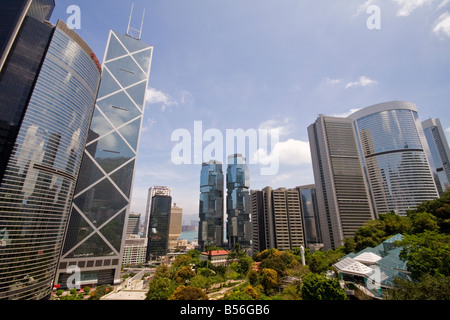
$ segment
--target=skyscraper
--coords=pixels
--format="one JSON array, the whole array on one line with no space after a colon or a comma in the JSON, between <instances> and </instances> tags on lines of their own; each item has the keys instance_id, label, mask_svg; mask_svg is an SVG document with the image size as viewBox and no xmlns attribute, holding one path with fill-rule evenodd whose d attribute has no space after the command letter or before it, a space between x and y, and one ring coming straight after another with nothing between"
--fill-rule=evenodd
<instances>
[{"instance_id":1,"label":"skyscraper","mask_svg":"<svg viewBox=\"0 0 450 320\"><path fill-rule=\"evenodd\" d=\"M270 247L274 248L276 246L268 244L269 226L268 228L269 218L267 215L268 211L264 205L268 203L264 201L263 191L257 190L250 190L250 210L252 230L252 253L261 252Z\"/></svg>"},{"instance_id":2,"label":"skyscraper","mask_svg":"<svg viewBox=\"0 0 450 320\"><path fill-rule=\"evenodd\" d=\"M250 248L251 235L249 186L250 188L249 171L246 163L246 159L240 154L236 154L228 156L227 176L226 180L227 188L227 196L226 200L227 208L227 235L229 248L234 248L237 243L243 248Z\"/></svg>"},{"instance_id":3,"label":"skyscraper","mask_svg":"<svg viewBox=\"0 0 450 320\"><path fill-rule=\"evenodd\" d=\"M0 106L2 129L0 140L1 150L0 215L0 299L42 299L50 296L70 210L70 206L79 170L100 80L100 72L92 51L82 39L61 21L54 26L46 22L54 7L54 1L10 1L2 3L2 16L15 15L14 25L8 39L3 38L2 65L0 76Z\"/></svg>"},{"instance_id":4,"label":"skyscraper","mask_svg":"<svg viewBox=\"0 0 450 320\"><path fill-rule=\"evenodd\" d=\"M120 283L120 273L123 247L125 239L127 219L130 207L131 193L144 109L145 95L147 91L153 48L140 40L114 31L110 31L103 63L103 73L79 176L72 205L70 219L60 260L57 282L62 286L66 285L67 279L70 275L66 273L68 266L75 265L81 269L81 284L113 284Z\"/></svg>"},{"instance_id":5,"label":"skyscraper","mask_svg":"<svg viewBox=\"0 0 450 320\"><path fill-rule=\"evenodd\" d=\"M270 187L266 187L262 191L252 190L250 195L251 201L251 214L253 228L252 243L252 248L254 252L260 252L266 249L272 248L276 248L280 250L288 250L305 245L299 194L297 189L293 189L279 188L274 190Z\"/></svg>"},{"instance_id":6,"label":"skyscraper","mask_svg":"<svg viewBox=\"0 0 450 320\"><path fill-rule=\"evenodd\" d=\"M173 205L171 208L170 214L169 235L169 250L173 250L177 248L178 243L178 239L181 235L182 229L182 213L183 209L180 207L175 204L177 203L173 203Z\"/></svg>"},{"instance_id":7,"label":"skyscraper","mask_svg":"<svg viewBox=\"0 0 450 320\"><path fill-rule=\"evenodd\" d=\"M143 237L148 239L148 227L151 210L152 200L154 196L158 194L161 195L171 195L171 191L168 187L164 186L153 186L148 189L147 202L144 220L144 233Z\"/></svg>"},{"instance_id":8,"label":"skyscraper","mask_svg":"<svg viewBox=\"0 0 450 320\"><path fill-rule=\"evenodd\" d=\"M350 119L331 117L321 115L308 129L315 183L321 231L325 249L334 249L341 245L345 238L353 236L355 231L366 222L374 218L372 207L370 202L368 189L365 179L357 144L353 123Z\"/></svg>"},{"instance_id":9,"label":"skyscraper","mask_svg":"<svg viewBox=\"0 0 450 320\"><path fill-rule=\"evenodd\" d=\"M297 187L300 197L301 206L303 222L303 226L305 241L306 246L314 249L322 245L322 238L319 219L315 185L306 185Z\"/></svg>"},{"instance_id":10,"label":"skyscraper","mask_svg":"<svg viewBox=\"0 0 450 320\"><path fill-rule=\"evenodd\" d=\"M148 228L148 232L147 233L148 237L146 257L147 261L159 256L163 256L167 254L169 249L169 237L170 227L171 209L172 199L169 188L167 192L155 192L152 196Z\"/></svg>"},{"instance_id":11,"label":"skyscraper","mask_svg":"<svg viewBox=\"0 0 450 320\"><path fill-rule=\"evenodd\" d=\"M130 235L138 235L139 233L139 228L140 216L142 216L138 213L136 213L130 212L128 217L127 230L126 232L127 236Z\"/></svg>"},{"instance_id":12,"label":"skyscraper","mask_svg":"<svg viewBox=\"0 0 450 320\"><path fill-rule=\"evenodd\" d=\"M417 107L412 103L400 101L393 101L370 106L360 110L350 115L349 119L353 120L360 148L364 168L369 184L375 213L380 214L394 211L398 214L405 215L407 210L415 208L421 202L437 198L438 194L436 186L427 157L429 153L428 147L418 115Z\"/></svg>"},{"instance_id":13,"label":"skyscraper","mask_svg":"<svg viewBox=\"0 0 450 320\"><path fill-rule=\"evenodd\" d=\"M431 161L433 164L434 174L438 177L437 185L440 193L441 193L450 187L450 149L443 129L439 119L429 119L421 123L431 152Z\"/></svg>"},{"instance_id":14,"label":"skyscraper","mask_svg":"<svg viewBox=\"0 0 450 320\"><path fill-rule=\"evenodd\" d=\"M43 22L49 20L55 5L53 0L41 1L22 0L2 1L0 12L0 111L0 181L2 178L15 143L20 126L21 119L26 109L27 102L33 88L35 79L40 67L53 31L52 27Z\"/></svg>"},{"instance_id":15,"label":"skyscraper","mask_svg":"<svg viewBox=\"0 0 450 320\"><path fill-rule=\"evenodd\" d=\"M222 246L224 242L224 183L222 167L222 163L218 161L212 160L202 164L200 182L199 220L198 239L199 246L205 249L205 245Z\"/></svg>"}]
</instances>

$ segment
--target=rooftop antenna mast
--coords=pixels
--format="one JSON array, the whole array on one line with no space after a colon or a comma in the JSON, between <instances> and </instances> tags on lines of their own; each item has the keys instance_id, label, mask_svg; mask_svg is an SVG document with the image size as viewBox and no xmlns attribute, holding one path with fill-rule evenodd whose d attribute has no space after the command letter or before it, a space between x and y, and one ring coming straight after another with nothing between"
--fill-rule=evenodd
<instances>
[{"instance_id":1,"label":"rooftop antenna mast","mask_svg":"<svg viewBox=\"0 0 450 320\"><path fill-rule=\"evenodd\" d=\"M144 20L145 13L145 9L144 9L142 17L140 29L135 29L131 27L131 21L134 7L134 3L132 3L132 5L129 20L127 31L127 35L138 40L141 40L142 31Z\"/></svg>"}]
</instances>

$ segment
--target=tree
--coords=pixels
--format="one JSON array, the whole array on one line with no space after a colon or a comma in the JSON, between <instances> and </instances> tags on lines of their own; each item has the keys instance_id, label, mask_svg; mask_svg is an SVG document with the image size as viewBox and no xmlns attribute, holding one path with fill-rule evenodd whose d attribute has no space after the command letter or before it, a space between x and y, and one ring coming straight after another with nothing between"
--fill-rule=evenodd
<instances>
[{"instance_id":1,"label":"tree","mask_svg":"<svg viewBox=\"0 0 450 320\"><path fill-rule=\"evenodd\" d=\"M191 268L190 266L186 266L184 267L183 267L175 273L174 278L174 279L177 283L184 284L188 283L191 278L195 277L195 273Z\"/></svg>"},{"instance_id":2,"label":"tree","mask_svg":"<svg viewBox=\"0 0 450 320\"><path fill-rule=\"evenodd\" d=\"M249 285L243 289L241 288L236 289L231 292L224 297L224 300L258 300L259 296L258 292L250 285Z\"/></svg>"},{"instance_id":3,"label":"tree","mask_svg":"<svg viewBox=\"0 0 450 320\"><path fill-rule=\"evenodd\" d=\"M412 222L410 218L398 215L394 212L388 212L390 213L380 214L378 219L369 221L357 230L353 238L354 243L347 239L344 244L344 249L348 254L348 249L352 249L355 251L360 251L368 247L374 247L378 245L388 238L399 233L402 234L408 233L412 226Z\"/></svg>"},{"instance_id":4,"label":"tree","mask_svg":"<svg viewBox=\"0 0 450 320\"><path fill-rule=\"evenodd\" d=\"M330 279L320 275L311 273L304 277L303 281L303 285L301 290L302 298L305 300L347 300L347 298L345 290L341 288L338 279Z\"/></svg>"},{"instance_id":5,"label":"tree","mask_svg":"<svg viewBox=\"0 0 450 320\"><path fill-rule=\"evenodd\" d=\"M173 280L167 277L156 277L151 280L148 285L149 289L145 300L167 300L172 295L175 290L177 286Z\"/></svg>"},{"instance_id":6,"label":"tree","mask_svg":"<svg viewBox=\"0 0 450 320\"><path fill-rule=\"evenodd\" d=\"M169 300L208 300L208 297L204 291L198 288L190 286L188 286L180 285L174 292L170 297Z\"/></svg>"},{"instance_id":7,"label":"tree","mask_svg":"<svg viewBox=\"0 0 450 320\"><path fill-rule=\"evenodd\" d=\"M97 286L95 290L91 296L90 296L89 300L100 300L100 298L110 292L113 288L112 286L108 285L99 285L101 286Z\"/></svg>"},{"instance_id":8,"label":"tree","mask_svg":"<svg viewBox=\"0 0 450 320\"><path fill-rule=\"evenodd\" d=\"M258 284L259 282L259 276L257 271L255 270L250 270L250 272L248 274L248 278L251 285L254 286Z\"/></svg>"},{"instance_id":9,"label":"tree","mask_svg":"<svg viewBox=\"0 0 450 320\"><path fill-rule=\"evenodd\" d=\"M174 277L177 272L184 267L189 266L194 263L192 256L187 254L183 254L178 256L177 257L173 263L170 268L170 273L171 277Z\"/></svg>"},{"instance_id":10,"label":"tree","mask_svg":"<svg viewBox=\"0 0 450 320\"><path fill-rule=\"evenodd\" d=\"M407 216L411 219L412 223L412 226L410 232L411 233L415 234L416 233L422 233L426 231L426 230L433 231L438 231L439 229L436 216L430 213L426 212L412 212Z\"/></svg>"},{"instance_id":11,"label":"tree","mask_svg":"<svg viewBox=\"0 0 450 320\"><path fill-rule=\"evenodd\" d=\"M202 275L197 274L196 276L192 277L189 281L189 285L195 287L202 289L208 289L210 286L212 282L211 279Z\"/></svg>"},{"instance_id":12,"label":"tree","mask_svg":"<svg viewBox=\"0 0 450 320\"><path fill-rule=\"evenodd\" d=\"M432 276L427 274L422 277L420 281L409 281L398 278L394 279L395 289L389 290L386 295L386 299L391 300L450 300L450 277Z\"/></svg>"},{"instance_id":13,"label":"tree","mask_svg":"<svg viewBox=\"0 0 450 320\"><path fill-rule=\"evenodd\" d=\"M250 257L246 255L240 257L235 265L235 269L241 278L245 277L251 269L253 264L253 259Z\"/></svg>"},{"instance_id":14,"label":"tree","mask_svg":"<svg viewBox=\"0 0 450 320\"><path fill-rule=\"evenodd\" d=\"M263 285L266 294L268 294L272 293L274 289L278 287L279 283L278 274L276 270L268 268L266 268L262 270L261 284Z\"/></svg>"},{"instance_id":15,"label":"tree","mask_svg":"<svg viewBox=\"0 0 450 320\"><path fill-rule=\"evenodd\" d=\"M243 257L247 255L247 252L246 251L242 249L241 245L237 243L236 245L235 243L234 249L228 254L227 259L230 260L241 259L239 258Z\"/></svg>"},{"instance_id":16,"label":"tree","mask_svg":"<svg viewBox=\"0 0 450 320\"><path fill-rule=\"evenodd\" d=\"M423 202L417 206L415 210L411 210L407 212L408 216L413 215L417 213L429 213L437 219L435 220L440 232L448 234L450 233L450 188L439 198Z\"/></svg>"},{"instance_id":17,"label":"tree","mask_svg":"<svg viewBox=\"0 0 450 320\"><path fill-rule=\"evenodd\" d=\"M156 268L155 273L153 277L153 279L162 277L166 277L169 278L170 276L170 270L168 266L166 265L161 264Z\"/></svg>"},{"instance_id":18,"label":"tree","mask_svg":"<svg viewBox=\"0 0 450 320\"><path fill-rule=\"evenodd\" d=\"M284 289L282 293L283 300L301 300L302 297L301 292L302 285L301 281L297 280L296 280L291 283L287 285Z\"/></svg>"},{"instance_id":19,"label":"tree","mask_svg":"<svg viewBox=\"0 0 450 320\"><path fill-rule=\"evenodd\" d=\"M420 234L406 235L398 244L403 247L399 257L406 262L407 268L414 279L418 280L423 276L427 274L434 276L450 276L450 236L439 233L435 231L427 231Z\"/></svg>"},{"instance_id":20,"label":"tree","mask_svg":"<svg viewBox=\"0 0 450 320\"><path fill-rule=\"evenodd\" d=\"M311 272L320 274L325 272L344 255L344 252L340 250L327 250L326 252L322 251L317 251L313 253L310 259L309 264L309 268Z\"/></svg>"}]
</instances>

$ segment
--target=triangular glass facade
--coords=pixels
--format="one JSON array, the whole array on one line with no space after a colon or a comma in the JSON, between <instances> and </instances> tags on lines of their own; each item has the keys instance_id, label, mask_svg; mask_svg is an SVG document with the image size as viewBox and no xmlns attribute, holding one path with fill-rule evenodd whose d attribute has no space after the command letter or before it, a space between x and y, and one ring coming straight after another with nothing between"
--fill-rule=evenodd
<instances>
[{"instance_id":1,"label":"triangular glass facade","mask_svg":"<svg viewBox=\"0 0 450 320\"><path fill-rule=\"evenodd\" d=\"M135 164L149 75L153 47L126 35L120 35L111 30L103 66L102 79L85 151L83 163L73 201L72 214L77 217L69 223L63 253L60 260L60 266L72 264L76 261L79 266L94 261L96 270L115 269L116 277L120 276L121 250L126 219L128 215ZM102 260L109 261L102 267ZM66 272L60 267L60 273Z\"/></svg>"}]
</instances>

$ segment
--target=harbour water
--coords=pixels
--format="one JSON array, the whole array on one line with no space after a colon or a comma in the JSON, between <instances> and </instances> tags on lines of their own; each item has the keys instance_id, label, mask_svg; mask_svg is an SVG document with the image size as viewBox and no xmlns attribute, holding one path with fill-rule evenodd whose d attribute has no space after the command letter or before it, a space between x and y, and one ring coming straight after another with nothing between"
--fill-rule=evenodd
<instances>
[{"instance_id":1,"label":"harbour water","mask_svg":"<svg viewBox=\"0 0 450 320\"><path fill-rule=\"evenodd\" d=\"M178 238L181 240L188 240L190 242L199 240L198 239L198 231L184 231L180 234L182 235Z\"/></svg>"}]
</instances>

